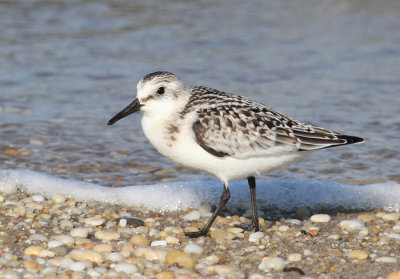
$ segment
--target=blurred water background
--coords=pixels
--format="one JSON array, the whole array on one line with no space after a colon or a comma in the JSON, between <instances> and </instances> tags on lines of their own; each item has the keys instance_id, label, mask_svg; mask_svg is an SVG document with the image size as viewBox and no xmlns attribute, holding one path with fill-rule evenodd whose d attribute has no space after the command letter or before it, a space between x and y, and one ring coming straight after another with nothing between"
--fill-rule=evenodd
<instances>
[{"instance_id":1,"label":"blurred water background","mask_svg":"<svg viewBox=\"0 0 400 279\"><path fill-rule=\"evenodd\" d=\"M146 140L141 129L139 115L134 115L110 127L105 124L113 115L132 101L136 94L136 84L143 75L158 70L165 70L175 73L188 84L208 86L253 98L297 119L341 132L366 138L365 144L323 150L313 154L283 170L263 174L262 180L283 176L360 184L400 180L400 1L343 0L257 1L180 1L64 0L58 1L40 0L0 1L0 169L29 169L57 176L97 183L107 186L140 185L168 181L209 180L209 175L179 166L158 154Z\"/></svg>"}]
</instances>

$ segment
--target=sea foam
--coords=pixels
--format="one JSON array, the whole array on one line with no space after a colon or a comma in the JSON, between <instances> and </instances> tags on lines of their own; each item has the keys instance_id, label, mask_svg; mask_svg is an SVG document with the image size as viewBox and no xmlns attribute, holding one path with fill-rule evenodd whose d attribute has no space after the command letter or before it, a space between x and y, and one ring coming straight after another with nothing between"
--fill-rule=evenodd
<instances>
[{"instance_id":1,"label":"sea foam","mask_svg":"<svg viewBox=\"0 0 400 279\"><path fill-rule=\"evenodd\" d=\"M68 179L64 179L54 176L28 170L0 170L0 192L9 192L18 188L33 194L40 194L47 197L57 194L61 194L79 201L86 201L93 200L130 206L142 206L161 211L171 211L184 209L189 207L196 208L205 202L217 203L223 190L221 182L217 180L186 182L175 182L114 188ZM395 182L365 185L349 185L326 181L290 179L274 179L266 181L257 181L257 202L262 206L274 206L282 210L290 211L300 207L308 207L313 208L322 204L326 209L338 207L346 209L366 209L379 208L391 211L400 211L400 185ZM238 180L230 183L231 199L229 203L233 206L245 203L250 200L247 180Z\"/></svg>"}]
</instances>

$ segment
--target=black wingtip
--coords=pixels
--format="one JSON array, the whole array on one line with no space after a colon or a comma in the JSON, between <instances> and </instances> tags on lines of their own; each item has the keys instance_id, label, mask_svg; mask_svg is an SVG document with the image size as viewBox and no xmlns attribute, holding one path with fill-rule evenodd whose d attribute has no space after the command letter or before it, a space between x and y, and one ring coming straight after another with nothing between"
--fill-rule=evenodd
<instances>
[{"instance_id":1,"label":"black wingtip","mask_svg":"<svg viewBox=\"0 0 400 279\"><path fill-rule=\"evenodd\" d=\"M351 144L360 143L364 142L364 139L359 137L346 135L338 135L337 137L341 139L343 139L347 141L346 144Z\"/></svg>"}]
</instances>

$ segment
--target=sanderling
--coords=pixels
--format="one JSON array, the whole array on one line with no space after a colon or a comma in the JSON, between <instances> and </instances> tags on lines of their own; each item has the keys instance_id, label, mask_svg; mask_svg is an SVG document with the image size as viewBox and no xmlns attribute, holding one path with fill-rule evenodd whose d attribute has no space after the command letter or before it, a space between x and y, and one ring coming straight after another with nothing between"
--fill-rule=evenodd
<instances>
[{"instance_id":1,"label":"sanderling","mask_svg":"<svg viewBox=\"0 0 400 279\"><path fill-rule=\"evenodd\" d=\"M341 134L295 120L277 111L258 102L239 96L227 93L214 89L201 86L189 87L173 74L168 72L155 72L142 77L137 86L137 98L108 122L110 126L127 115L139 111L143 112L141 122L144 133L147 138L160 153L177 163L192 168L205 171L219 178L224 183L224 189L219 204L204 228L197 232L185 233L190 237L196 237L206 235L215 219L220 213L230 197L228 184L231 179L247 178L250 189L252 209L252 223L244 229L259 231L259 225L256 207L255 175L283 167L314 151L324 148L361 142L362 138Z\"/></svg>"}]
</instances>

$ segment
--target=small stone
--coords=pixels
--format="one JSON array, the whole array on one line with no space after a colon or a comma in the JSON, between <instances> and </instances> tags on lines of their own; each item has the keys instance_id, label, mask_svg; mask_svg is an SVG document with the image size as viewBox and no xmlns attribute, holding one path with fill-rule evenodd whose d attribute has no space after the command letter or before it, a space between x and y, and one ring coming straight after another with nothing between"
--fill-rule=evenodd
<instances>
[{"instance_id":1,"label":"small stone","mask_svg":"<svg viewBox=\"0 0 400 279\"><path fill-rule=\"evenodd\" d=\"M192 268L194 267L196 263L192 256L189 254L183 252L177 251L172 251L168 253L165 260L166 264L170 265L174 265L175 264L181 267L188 268Z\"/></svg>"},{"instance_id":2,"label":"small stone","mask_svg":"<svg viewBox=\"0 0 400 279\"><path fill-rule=\"evenodd\" d=\"M198 211L193 211L189 213L188 213L181 217L185 220L188 221L190 221L199 220L201 216L200 212Z\"/></svg>"},{"instance_id":3,"label":"small stone","mask_svg":"<svg viewBox=\"0 0 400 279\"><path fill-rule=\"evenodd\" d=\"M37 255L40 257L45 258L54 257L56 255L55 252L47 250L43 249L45 250L39 251L41 252Z\"/></svg>"},{"instance_id":4,"label":"small stone","mask_svg":"<svg viewBox=\"0 0 400 279\"><path fill-rule=\"evenodd\" d=\"M244 230L242 228L238 227L231 227L233 228L228 228L228 231L233 233L235 234L242 233Z\"/></svg>"},{"instance_id":5,"label":"small stone","mask_svg":"<svg viewBox=\"0 0 400 279\"><path fill-rule=\"evenodd\" d=\"M397 263L397 258L393 257L386 256L382 257L379 257L375 259L375 262L384 263Z\"/></svg>"},{"instance_id":6,"label":"small stone","mask_svg":"<svg viewBox=\"0 0 400 279\"><path fill-rule=\"evenodd\" d=\"M34 202L43 202L44 201L44 197L41 195L33 195L32 198Z\"/></svg>"},{"instance_id":7,"label":"small stone","mask_svg":"<svg viewBox=\"0 0 400 279\"><path fill-rule=\"evenodd\" d=\"M165 241L166 241L168 245L175 245L179 243L179 239L175 237L171 236L167 236L165 239Z\"/></svg>"},{"instance_id":8,"label":"small stone","mask_svg":"<svg viewBox=\"0 0 400 279\"><path fill-rule=\"evenodd\" d=\"M248 241L249 240L251 242L256 242L260 240L260 239L264 237L265 234L264 233L259 231L260 232L255 232L250 234L249 237Z\"/></svg>"},{"instance_id":9,"label":"small stone","mask_svg":"<svg viewBox=\"0 0 400 279\"><path fill-rule=\"evenodd\" d=\"M92 262L98 263L102 263L103 261L103 256L100 254L96 252L88 250L79 250L75 249L77 250L73 250L68 254L73 260L80 261L84 261L86 260Z\"/></svg>"},{"instance_id":10,"label":"small stone","mask_svg":"<svg viewBox=\"0 0 400 279\"><path fill-rule=\"evenodd\" d=\"M186 253L190 253L200 255L202 254L204 249L198 245L196 244L189 244L184 248L184 252Z\"/></svg>"},{"instance_id":11,"label":"small stone","mask_svg":"<svg viewBox=\"0 0 400 279\"><path fill-rule=\"evenodd\" d=\"M301 223L301 221L297 219L287 219L286 222L290 224L296 225L300 225Z\"/></svg>"},{"instance_id":12,"label":"small stone","mask_svg":"<svg viewBox=\"0 0 400 279\"><path fill-rule=\"evenodd\" d=\"M400 215L397 213L388 213L386 214L385 214L381 217L383 220L392 221L396 221L400 219Z\"/></svg>"},{"instance_id":13,"label":"small stone","mask_svg":"<svg viewBox=\"0 0 400 279\"><path fill-rule=\"evenodd\" d=\"M59 224L59 225L62 230L69 229L73 228L73 223L69 220L62 220Z\"/></svg>"},{"instance_id":14,"label":"small stone","mask_svg":"<svg viewBox=\"0 0 400 279\"><path fill-rule=\"evenodd\" d=\"M387 275L386 278L387 279L400 279L400 271L396 271L394 272L393 272Z\"/></svg>"},{"instance_id":15,"label":"small stone","mask_svg":"<svg viewBox=\"0 0 400 279\"><path fill-rule=\"evenodd\" d=\"M152 247L162 246L166 246L168 245L166 241L164 240L159 240L157 241L152 241L151 244Z\"/></svg>"},{"instance_id":16,"label":"small stone","mask_svg":"<svg viewBox=\"0 0 400 279\"><path fill-rule=\"evenodd\" d=\"M345 220L340 222L339 226L343 229L349 232L354 232L362 230L366 228L365 225L364 221L357 219L353 219L349 220Z\"/></svg>"},{"instance_id":17,"label":"small stone","mask_svg":"<svg viewBox=\"0 0 400 279\"><path fill-rule=\"evenodd\" d=\"M360 250L354 250L350 252L346 255L351 258L355 258L360 260L364 260L368 258L368 253L365 252Z\"/></svg>"},{"instance_id":18,"label":"small stone","mask_svg":"<svg viewBox=\"0 0 400 279\"><path fill-rule=\"evenodd\" d=\"M35 256L39 256L40 252L44 250L44 248L39 246L31 246L29 247L24 250L24 254L26 255Z\"/></svg>"},{"instance_id":19,"label":"small stone","mask_svg":"<svg viewBox=\"0 0 400 279\"><path fill-rule=\"evenodd\" d=\"M74 228L70 230L70 235L73 237L77 237L86 238L88 236L89 230L86 228Z\"/></svg>"},{"instance_id":20,"label":"small stone","mask_svg":"<svg viewBox=\"0 0 400 279\"><path fill-rule=\"evenodd\" d=\"M314 223L325 223L330 221L331 220L331 216L330 216L326 214L315 214L310 217L310 221Z\"/></svg>"},{"instance_id":21,"label":"small stone","mask_svg":"<svg viewBox=\"0 0 400 279\"><path fill-rule=\"evenodd\" d=\"M159 272L161 273L157 273L155 276L156 279L174 279L176 278L174 274L171 272Z\"/></svg>"},{"instance_id":22,"label":"small stone","mask_svg":"<svg viewBox=\"0 0 400 279\"><path fill-rule=\"evenodd\" d=\"M105 219L96 217L90 217L85 219L85 224L89 226L95 227L101 225L105 222Z\"/></svg>"},{"instance_id":23,"label":"small stone","mask_svg":"<svg viewBox=\"0 0 400 279\"><path fill-rule=\"evenodd\" d=\"M120 234L118 232L108 231L98 231L95 233L95 237L100 240L110 241L113 240L119 240L120 238Z\"/></svg>"},{"instance_id":24,"label":"small stone","mask_svg":"<svg viewBox=\"0 0 400 279\"><path fill-rule=\"evenodd\" d=\"M43 242L48 240L48 239L45 235L41 234L33 234L28 238L32 241L41 241Z\"/></svg>"},{"instance_id":25,"label":"small stone","mask_svg":"<svg viewBox=\"0 0 400 279\"><path fill-rule=\"evenodd\" d=\"M71 246L76 243L75 242L75 241L73 237L66 235L56 235L51 238L51 240L56 240L65 244L66 245Z\"/></svg>"},{"instance_id":26,"label":"small stone","mask_svg":"<svg viewBox=\"0 0 400 279\"><path fill-rule=\"evenodd\" d=\"M210 236L218 242L229 242L235 238L236 238L236 234L235 234L231 232L218 229L214 229L213 231L212 229Z\"/></svg>"},{"instance_id":27,"label":"small stone","mask_svg":"<svg viewBox=\"0 0 400 279\"><path fill-rule=\"evenodd\" d=\"M113 253L109 253L105 255L104 256L105 259L110 261L113 262L121 262L125 259L123 255L121 253L115 252L111 252Z\"/></svg>"},{"instance_id":28,"label":"small stone","mask_svg":"<svg viewBox=\"0 0 400 279\"><path fill-rule=\"evenodd\" d=\"M165 250L160 249L156 248L147 248L141 247L143 248L136 248L133 252L134 256L138 258L146 258L147 260L154 261L165 262L166 257L167 255L167 251Z\"/></svg>"},{"instance_id":29,"label":"small stone","mask_svg":"<svg viewBox=\"0 0 400 279\"><path fill-rule=\"evenodd\" d=\"M209 270L218 274L218 275L231 274L237 272L236 268L232 266L226 265L217 265L209 267Z\"/></svg>"},{"instance_id":30,"label":"small stone","mask_svg":"<svg viewBox=\"0 0 400 279\"><path fill-rule=\"evenodd\" d=\"M308 249L304 249L303 254L306 256L310 256L314 253L312 251Z\"/></svg>"},{"instance_id":31,"label":"small stone","mask_svg":"<svg viewBox=\"0 0 400 279\"><path fill-rule=\"evenodd\" d=\"M68 269L74 271L79 272L84 270L86 266L85 265L83 262L75 262L71 264Z\"/></svg>"},{"instance_id":32,"label":"small stone","mask_svg":"<svg viewBox=\"0 0 400 279\"><path fill-rule=\"evenodd\" d=\"M26 261L24 263L24 268L29 269L36 269L38 265L37 262L30 260Z\"/></svg>"},{"instance_id":33,"label":"small stone","mask_svg":"<svg viewBox=\"0 0 400 279\"><path fill-rule=\"evenodd\" d=\"M365 222L365 223L374 222L376 221L376 217L374 215L368 214L362 214L357 217L357 218Z\"/></svg>"},{"instance_id":34,"label":"small stone","mask_svg":"<svg viewBox=\"0 0 400 279\"><path fill-rule=\"evenodd\" d=\"M66 201L66 197L64 195L60 194L56 194L51 197L53 202L57 204L60 204L65 202Z\"/></svg>"},{"instance_id":35,"label":"small stone","mask_svg":"<svg viewBox=\"0 0 400 279\"><path fill-rule=\"evenodd\" d=\"M277 271L281 271L283 270L285 265L285 261L281 258L277 257L271 257L261 263L258 267L261 270L268 271L273 270Z\"/></svg>"},{"instance_id":36,"label":"small stone","mask_svg":"<svg viewBox=\"0 0 400 279\"><path fill-rule=\"evenodd\" d=\"M135 235L130 238L129 242L132 243L137 246L148 246L150 242L149 241L147 238L141 235Z\"/></svg>"},{"instance_id":37,"label":"small stone","mask_svg":"<svg viewBox=\"0 0 400 279\"><path fill-rule=\"evenodd\" d=\"M59 246L66 245L62 242L57 240L51 240L53 241L49 241L47 244L47 246L50 250L51 249L55 248Z\"/></svg>"},{"instance_id":38,"label":"small stone","mask_svg":"<svg viewBox=\"0 0 400 279\"><path fill-rule=\"evenodd\" d=\"M94 251L101 254L106 253L110 253L112 250L113 249L111 244L105 243L101 243L103 244L99 244L95 246L94 245L93 251Z\"/></svg>"},{"instance_id":39,"label":"small stone","mask_svg":"<svg viewBox=\"0 0 400 279\"><path fill-rule=\"evenodd\" d=\"M398 225L394 225L393 228L394 231L400 233L400 224L396 224Z\"/></svg>"},{"instance_id":40,"label":"small stone","mask_svg":"<svg viewBox=\"0 0 400 279\"><path fill-rule=\"evenodd\" d=\"M341 237L337 234L333 234L328 236L329 239L337 240Z\"/></svg>"},{"instance_id":41,"label":"small stone","mask_svg":"<svg viewBox=\"0 0 400 279\"><path fill-rule=\"evenodd\" d=\"M285 232L289 230L290 229L289 226L285 225L281 225L278 227L278 231L283 232Z\"/></svg>"},{"instance_id":42,"label":"small stone","mask_svg":"<svg viewBox=\"0 0 400 279\"><path fill-rule=\"evenodd\" d=\"M392 233L390 234L387 235L387 236L392 239L399 240L400 240L400 234Z\"/></svg>"},{"instance_id":43,"label":"small stone","mask_svg":"<svg viewBox=\"0 0 400 279\"><path fill-rule=\"evenodd\" d=\"M302 255L298 253L290 253L292 254L288 254L287 258L289 262L290 261L294 262L296 261L300 261L302 259Z\"/></svg>"},{"instance_id":44,"label":"small stone","mask_svg":"<svg viewBox=\"0 0 400 279\"><path fill-rule=\"evenodd\" d=\"M136 265L131 263L123 263L123 262L115 265L114 270L118 272L123 272L127 274L131 274L137 272L138 270L138 269Z\"/></svg>"}]
</instances>

